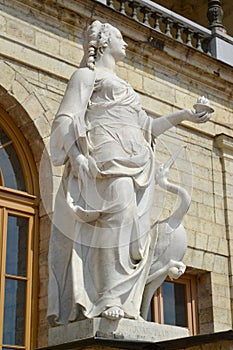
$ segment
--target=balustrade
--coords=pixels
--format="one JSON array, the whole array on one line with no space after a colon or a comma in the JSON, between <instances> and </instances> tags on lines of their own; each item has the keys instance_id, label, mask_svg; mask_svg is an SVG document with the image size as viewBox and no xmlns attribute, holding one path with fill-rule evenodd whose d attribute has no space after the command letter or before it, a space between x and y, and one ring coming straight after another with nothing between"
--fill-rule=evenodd
<instances>
[{"instance_id":1,"label":"balustrade","mask_svg":"<svg viewBox=\"0 0 233 350\"><path fill-rule=\"evenodd\" d=\"M176 40L200 51L209 54L208 49L208 44L206 44L211 38L211 31L179 15L149 0L99 0L106 5L124 15L148 27L154 31ZM153 44L153 37L149 38L149 42Z\"/></svg>"}]
</instances>

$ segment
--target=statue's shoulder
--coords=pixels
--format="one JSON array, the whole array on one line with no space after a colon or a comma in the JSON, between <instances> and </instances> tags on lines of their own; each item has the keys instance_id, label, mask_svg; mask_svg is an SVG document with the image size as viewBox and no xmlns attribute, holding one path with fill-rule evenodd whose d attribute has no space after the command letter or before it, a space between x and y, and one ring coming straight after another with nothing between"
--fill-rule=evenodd
<instances>
[{"instance_id":1,"label":"statue's shoulder","mask_svg":"<svg viewBox=\"0 0 233 350\"><path fill-rule=\"evenodd\" d=\"M95 71L88 68L89 67L84 67L76 70L71 77L70 81L74 82L81 82L85 84L86 85L91 85L94 83L96 75Z\"/></svg>"}]
</instances>

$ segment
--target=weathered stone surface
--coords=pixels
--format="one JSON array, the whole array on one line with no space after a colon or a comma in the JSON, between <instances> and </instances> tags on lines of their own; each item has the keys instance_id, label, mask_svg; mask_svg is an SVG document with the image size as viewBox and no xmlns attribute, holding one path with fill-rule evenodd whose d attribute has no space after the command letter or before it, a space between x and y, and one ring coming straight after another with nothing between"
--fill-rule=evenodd
<instances>
[{"instance_id":1,"label":"weathered stone surface","mask_svg":"<svg viewBox=\"0 0 233 350\"><path fill-rule=\"evenodd\" d=\"M123 30L129 45L128 50L130 54L127 62L120 63L117 68L118 75L135 87L140 94L143 106L150 114L158 116L171 113L196 100L200 90L210 98L216 111L211 122L203 126L194 126L187 122L173 130L173 136L170 134L166 141L166 148L172 149L172 139L178 143L187 143L192 157L195 180L192 190L192 205L185 221L190 247L185 258L185 263L193 267L198 275L198 289L206 288L207 281L199 276L199 272L210 271L212 283L209 289L199 297L200 331L206 333L213 331L215 326L225 329L226 323L220 323L217 312L212 320L204 309L211 306L212 298L214 307L220 306L220 314L222 309L233 310L230 304L229 277L225 272L229 262L233 267L233 257L223 260L227 255L232 254L233 240L227 236L233 234L233 204L231 200L233 195L232 179L233 163L229 156L229 149L220 158L220 152L215 143L215 136L222 133L232 137L232 71L230 67L197 52L170 46L170 42L166 40L166 52L148 49L147 38L148 31L141 32L137 24L125 20L120 23L120 15L117 19L114 12L90 0L62 1L66 7L73 6L73 10L82 15L71 25L60 20L56 1L43 2L27 0L8 0L2 3L0 20L1 36L1 91L4 95L1 100L1 105L9 114L18 127L28 123L32 115L39 106L28 106L29 116L20 105L14 104L13 97L21 104L27 94L25 88L30 93L35 90L42 92L46 98L50 114L55 116L66 82L80 62L82 54L81 48L83 31L90 18L110 19ZM20 129L32 148L34 157L38 163L41 158L41 143L33 121L30 126ZM42 346L47 344L47 322L40 319L38 326L38 344ZM46 310L47 286L45 282L40 285L41 307ZM40 37L42 32L55 40L52 47L47 47ZM39 259L47 260L46 243L44 239L41 243L42 251ZM168 216L174 204L169 199L163 212L164 217ZM196 249L196 238L199 250L207 249L198 262L199 253L192 254ZM209 220L205 214L205 205L216 215ZM47 274L42 267L40 276L43 281L47 280ZM203 345L203 349L216 349L222 346L214 344L208 347ZM46 213L41 201L39 215L43 217ZM230 328L232 324L228 317L224 320ZM199 183L204 179L205 186L201 189ZM213 258L216 254L220 255L220 260ZM230 297L233 301L233 286ZM206 235L209 236L206 248ZM57 40L61 51L58 52ZM20 75L25 81L18 80ZM226 228L226 217L229 221ZM187 55L191 56L187 63ZM157 154L163 153L158 149ZM228 270L231 277L233 272ZM39 39L34 41L33 36ZM170 95L170 86L173 90ZM7 89L10 93L5 95ZM184 162L184 172L186 167Z\"/></svg>"},{"instance_id":2,"label":"weathered stone surface","mask_svg":"<svg viewBox=\"0 0 233 350\"><path fill-rule=\"evenodd\" d=\"M126 319L122 319L118 321L111 321L104 318L95 318L93 319L85 320L72 323L65 325L52 328L49 329L49 336L48 341L49 345L56 345L69 342L96 337L115 340L119 339L119 340L144 342L157 342L162 340L166 340L184 337L188 336L188 330L185 328L166 325L161 325L154 323L143 321L138 321Z\"/></svg>"}]
</instances>

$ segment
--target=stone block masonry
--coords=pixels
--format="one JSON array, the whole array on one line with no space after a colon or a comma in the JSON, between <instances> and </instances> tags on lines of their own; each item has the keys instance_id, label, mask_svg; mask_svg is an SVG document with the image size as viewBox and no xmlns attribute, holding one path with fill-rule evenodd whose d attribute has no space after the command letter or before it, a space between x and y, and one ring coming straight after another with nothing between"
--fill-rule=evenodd
<instances>
[{"instance_id":1,"label":"stone block masonry","mask_svg":"<svg viewBox=\"0 0 233 350\"><path fill-rule=\"evenodd\" d=\"M111 22L122 30L129 45L127 61L120 63L116 72L131 84L140 95L144 108L154 117L171 113L184 107L191 108L199 95L207 95L216 111L208 125L193 126L187 122L167 134L163 144L163 149L157 141L157 156L159 162L167 159L173 148L188 143L188 155L193 168L187 168L187 160L181 166L183 173L193 177L193 183L190 189L192 196L192 205L184 223L188 234L189 248L184 262L195 271L198 277L200 287L199 328L202 333L221 331L232 328L233 295L232 290L232 231L233 223L232 216L232 149L227 142L228 138L232 143L232 90L233 74L232 69L219 62L190 49L174 45L168 38L165 44L165 51L161 52L147 45L148 30L139 27L120 16L116 17L112 11L90 0L84 1L63 1L64 6L73 6L74 20L66 8L62 13L53 1L40 2L32 0L18 1L9 0L4 2L0 16L1 36L0 40L1 76L0 103L2 108L8 112L30 145L39 172L43 150L48 144L51 124L66 87L67 80L79 65L82 57L82 37L84 29L91 18ZM47 251L49 239L49 219L42 202L40 209L40 224L38 314L37 346L46 346L48 339L48 326L46 321L48 272L47 267ZM164 217L173 211L176 197L169 197L164 205ZM220 350L220 342L209 345L202 345L203 350ZM216 143L217 134L224 134L224 141ZM227 340L222 343L227 350L230 346ZM194 345L190 350L199 350L201 345ZM54 177L59 180L60 174L58 170ZM216 78L215 71L220 71L220 76Z\"/></svg>"}]
</instances>

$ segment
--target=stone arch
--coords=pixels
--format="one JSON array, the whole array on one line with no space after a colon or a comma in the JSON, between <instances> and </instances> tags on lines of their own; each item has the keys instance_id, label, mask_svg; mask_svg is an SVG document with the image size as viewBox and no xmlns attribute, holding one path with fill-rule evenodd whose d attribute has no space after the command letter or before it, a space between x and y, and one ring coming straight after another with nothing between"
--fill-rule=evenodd
<instances>
[{"instance_id":1,"label":"stone arch","mask_svg":"<svg viewBox=\"0 0 233 350\"><path fill-rule=\"evenodd\" d=\"M52 194L53 190L52 169L48 150L47 146L51 130L51 126L47 117L51 112L45 101L34 86L33 86L19 73L8 62L0 61L1 80L0 83L0 106L8 115L18 128L28 144L37 168L40 188L40 198L42 199L39 212L40 226L40 241L46 240L44 236L48 234L49 229L44 230L44 227L50 225L50 220L46 215L52 206ZM44 206L41 189L45 192L44 193L48 192L48 198L46 198L48 210ZM45 167L47 172L42 180L45 183L41 183L40 174L43 173ZM41 171L41 163L45 164L44 167Z\"/></svg>"},{"instance_id":2,"label":"stone arch","mask_svg":"<svg viewBox=\"0 0 233 350\"><path fill-rule=\"evenodd\" d=\"M1 77L0 90L0 105L12 119L12 120L22 133L29 145L38 168L44 150L46 147L46 141L49 137L51 127L47 117L49 110L46 103L33 86L20 74L15 70L7 62L1 61L0 64Z\"/></svg>"}]
</instances>

